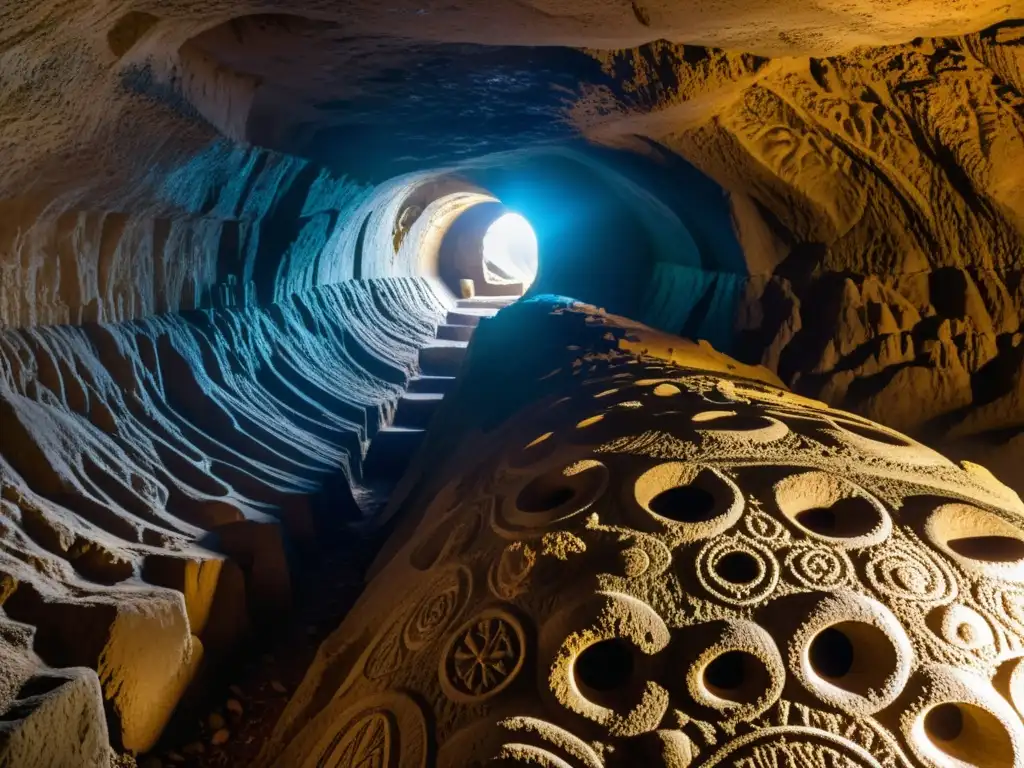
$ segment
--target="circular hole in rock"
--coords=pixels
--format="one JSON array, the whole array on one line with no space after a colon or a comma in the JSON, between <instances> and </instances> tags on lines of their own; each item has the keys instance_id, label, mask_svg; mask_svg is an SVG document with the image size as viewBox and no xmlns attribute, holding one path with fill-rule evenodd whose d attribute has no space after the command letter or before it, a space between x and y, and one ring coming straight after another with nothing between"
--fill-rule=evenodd
<instances>
[{"instance_id":1,"label":"circular hole in rock","mask_svg":"<svg viewBox=\"0 0 1024 768\"><path fill-rule=\"evenodd\" d=\"M880 516L876 508L864 498L854 496L840 499L830 506L810 508L796 514L795 519L800 525L818 535L836 538L854 538L867 535L876 529L880 522Z\"/></svg>"},{"instance_id":2,"label":"circular hole in rock","mask_svg":"<svg viewBox=\"0 0 1024 768\"><path fill-rule=\"evenodd\" d=\"M800 513L796 515L796 520L807 529L819 534L829 536L834 536L836 529L836 515L833 509L827 508L813 508Z\"/></svg>"},{"instance_id":3,"label":"circular hole in rock","mask_svg":"<svg viewBox=\"0 0 1024 768\"><path fill-rule=\"evenodd\" d=\"M773 425L768 418L761 416L741 415L737 414L722 417L721 419L715 420L709 429L712 431L723 430L721 431L751 432L764 429Z\"/></svg>"},{"instance_id":4,"label":"circular hole in rock","mask_svg":"<svg viewBox=\"0 0 1024 768\"><path fill-rule=\"evenodd\" d=\"M709 491L692 485L685 485L667 489L653 497L648 504L651 511L663 517L680 522L692 523L709 521L715 517L715 498Z\"/></svg>"},{"instance_id":5,"label":"circular hole in rock","mask_svg":"<svg viewBox=\"0 0 1024 768\"><path fill-rule=\"evenodd\" d=\"M817 635L812 642L809 651L811 664L816 673L824 677L833 679L842 677L849 673L853 665L854 650L852 642L847 635L834 627L829 627Z\"/></svg>"},{"instance_id":6,"label":"circular hole in rock","mask_svg":"<svg viewBox=\"0 0 1024 768\"><path fill-rule=\"evenodd\" d=\"M859 696L869 696L883 690L888 680L898 667L898 656L892 641L885 632L873 625L857 621L847 621L828 627L817 634L811 642L807 653L811 667L815 673L832 685Z\"/></svg>"},{"instance_id":7,"label":"circular hole in rock","mask_svg":"<svg viewBox=\"0 0 1024 768\"><path fill-rule=\"evenodd\" d=\"M864 438L892 446L905 447L911 445L909 441L898 436L879 430L851 422L836 420L836 424L842 429Z\"/></svg>"},{"instance_id":8,"label":"circular hole in rock","mask_svg":"<svg viewBox=\"0 0 1024 768\"><path fill-rule=\"evenodd\" d=\"M546 442L554 433L550 431L542 434L529 443L522 447L522 451L528 451L537 448L545 444Z\"/></svg>"},{"instance_id":9,"label":"circular hole in rock","mask_svg":"<svg viewBox=\"0 0 1024 768\"><path fill-rule=\"evenodd\" d=\"M925 730L930 739L941 741L951 741L959 737L963 730L963 713L958 705L950 703L946 703L930 709L925 718Z\"/></svg>"},{"instance_id":10,"label":"circular hole in rock","mask_svg":"<svg viewBox=\"0 0 1024 768\"><path fill-rule=\"evenodd\" d=\"M553 483L551 478L545 476L536 479L523 488L517 498L517 506L521 511L531 513L543 513L556 509L571 500L576 492L570 487Z\"/></svg>"},{"instance_id":11,"label":"circular hole in rock","mask_svg":"<svg viewBox=\"0 0 1024 768\"><path fill-rule=\"evenodd\" d=\"M744 654L740 651L729 651L715 658L706 668L704 672L705 684L713 691L733 691L741 687L744 681Z\"/></svg>"},{"instance_id":12,"label":"circular hole in rock","mask_svg":"<svg viewBox=\"0 0 1024 768\"><path fill-rule=\"evenodd\" d=\"M718 698L737 703L752 703L758 700L769 686L770 676L763 662L752 654L741 650L730 650L716 657L705 668L703 674L703 682L708 691Z\"/></svg>"},{"instance_id":13,"label":"circular hole in rock","mask_svg":"<svg viewBox=\"0 0 1024 768\"><path fill-rule=\"evenodd\" d=\"M1016 562L1024 559L1024 541L1008 536L988 535L990 536L976 536L951 539L947 542L947 546L956 553L964 557L980 561L998 563Z\"/></svg>"},{"instance_id":14,"label":"circular hole in rock","mask_svg":"<svg viewBox=\"0 0 1024 768\"><path fill-rule=\"evenodd\" d=\"M761 572L761 565L758 559L750 553L742 551L734 551L726 554L717 559L714 566L715 573L725 581L735 584L747 584L756 580Z\"/></svg>"},{"instance_id":15,"label":"circular hole in rock","mask_svg":"<svg viewBox=\"0 0 1024 768\"><path fill-rule=\"evenodd\" d=\"M960 702L947 702L931 708L924 716L924 733L933 747L954 761L956 765L980 768L1000 768L1014 764L1014 748L1010 735L996 717L981 707Z\"/></svg>"},{"instance_id":16,"label":"circular hole in rock","mask_svg":"<svg viewBox=\"0 0 1024 768\"><path fill-rule=\"evenodd\" d=\"M575 676L578 683L594 691L606 693L622 689L628 684L632 677L634 668L634 658L631 643L618 637L596 643L585 649L576 660L574 667Z\"/></svg>"},{"instance_id":17,"label":"circular hole in rock","mask_svg":"<svg viewBox=\"0 0 1024 768\"><path fill-rule=\"evenodd\" d=\"M934 510L925 522L925 532L929 539L968 568L1024 582L1024 533L1017 522L976 506L956 502L943 504Z\"/></svg>"}]
</instances>

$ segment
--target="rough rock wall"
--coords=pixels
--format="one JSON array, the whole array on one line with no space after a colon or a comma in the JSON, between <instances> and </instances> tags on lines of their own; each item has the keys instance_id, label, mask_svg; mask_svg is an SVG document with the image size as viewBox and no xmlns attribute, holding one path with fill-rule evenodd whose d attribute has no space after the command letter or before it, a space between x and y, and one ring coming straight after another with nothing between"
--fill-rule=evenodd
<instances>
[{"instance_id":1,"label":"rough rock wall","mask_svg":"<svg viewBox=\"0 0 1024 768\"><path fill-rule=\"evenodd\" d=\"M14 327L62 323L113 322L201 307L237 306L280 299L323 282L317 270L330 272L334 281L350 277L355 254L331 247L347 228L359 228L353 212L372 193L372 186L337 177L302 159L215 140L192 155L171 155L148 169L142 157L127 158L128 168L137 174L111 195L86 182L35 206L18 199L0 202L0 324Z\"/></svg>"},{"instance_id":2,"label":"rough rock wall","mask_svg":"<svg viewBox=\"0 0 1024 768\"><path fill-rule=\"evenodd\" d=\"M49 668L84 667L96 670L108 708L113 744L138 752L150 747L207 655L212 663L233 645L250 621L266 621L289 607L288 553L309 546L315 534L360 519L361 463L370 438L390 417L424 346L445 314L445 300L430 282L411 278L371 280L321 287L268 307L153 316L135 322L9 330L0 334L0 408L2 515L0 519L0 604L13 629L3 634L3 652L29 671L17 679L4 676L2 707L14 706L7 727L31 742L33 706L18 704L36 695L25 679L33 673L24 648L32 648ZM81 692L84 721L104 706Z\"/></svg>"},{"instance_id":3,"label":"rough rock wall","mask_svg":"<svg viewBox=\"0 0 1024 768\"><path fill-rule=\"evenodd\" d=\"M550 310L540 342L517 335L521 312L497 316L495 334L520 341L510 362L493 367L487 350L470 365L449 407L464 428L409 511L413 530L388 552L357 606L324 645L262 756L261 766L393 763L404 766L553 765L612 766L847 766L861 768L970 765L1015 768L1024 765L1020 593L1024 564L1022 501L979 466L960 466L890 429L765 384L771 374L753 370L759 381L742 378L744 367L706 349L578 306Z\"/></svg>"},{"instance_id":4,"label":"rough rock wall","mask_svg":"<svg viewBox=\"0 0 1024 768\"><path fill-rule=\"evenodd\" d=\"M1024 101L1024 27L1012 23L969 37L926 40L828 58L770 60L665 44L599 56L622 83L618 96L602 89L577 107L577 118L597 139L622 143L632 133L647 136L685 157L729 190L752 276L738 321L741 355L764 362L798 391L859 412L895 428L978 445L942 445L954 452L977 450L988 457L993 442L1020 458L1024 411Z\"/></svg>"}]
</instances>

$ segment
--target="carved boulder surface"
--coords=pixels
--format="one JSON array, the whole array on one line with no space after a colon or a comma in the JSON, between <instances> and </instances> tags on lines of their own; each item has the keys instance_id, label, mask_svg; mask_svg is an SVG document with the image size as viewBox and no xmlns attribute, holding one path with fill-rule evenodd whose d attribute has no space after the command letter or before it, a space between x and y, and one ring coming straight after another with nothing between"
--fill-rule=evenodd
<instances>
[{"instance_id":1,"label":"carved boulder surface","mask_svg":"<svg viewBox=\"0 0 1024 768\"><path fill-rule=\"evenodd\" d=\"M714 370L731 364L698 348L689 367L622 349L657 350L633 327L603 348L578 348L540 383L526 361L519 379L492 379L493 395L538 386L544 392L489 432L467 431L456 460L448 461L414 528L379 570L356 607L324 646L263 754L264 766L440 765L651 766L1024 766L1024 529L1022 500L977 465L959 465L888 428L768 385ZM593 314L586 324L600 335L617 321ZM451 407L473 408L461 389Z\"/></svg>"}]
</instances>

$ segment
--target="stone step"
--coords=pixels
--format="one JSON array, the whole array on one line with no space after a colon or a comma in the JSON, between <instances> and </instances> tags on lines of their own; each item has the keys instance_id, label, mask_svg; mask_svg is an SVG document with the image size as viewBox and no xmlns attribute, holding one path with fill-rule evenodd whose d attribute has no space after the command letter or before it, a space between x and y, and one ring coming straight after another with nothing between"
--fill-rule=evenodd
<instances>
[{"instance_id":1,"label":"stone step","mask_svg":"<svg viewBox=\"0 0 1024 768\"><path fill-rule=\"evenodd\" d=\"M458 309L482 309L484 308L498 310L514 303L522 297L518 295L508 295L504 296L481 296L468 299L459 299L456 305Z\"/></svg>"},{"instance_id":2,"label":"stone step","mask_svg":"<svg viewBox=\"0 0 1024 768\"><path fill-rule=\"evenodd\" d=\"M396 479L402 475L423 440L425 433L425 429L390 426L382 429L373 437L367 457L364 464L364 478L368 481L383 479Z\"/></svg>"},{"instance_id":3,"label":"stone step","mask_svg":"<svg viewBox=\"0 0 1024 768\"><path fill-rule=\"evenodd\" d=\"M420 375L411 378L408 385L408 392L413 393L434 393L445 394L453 390L457 379L453 376L442 376Z\"/></svg>"},{"instance_id":4,"label":"stone step","mask_svg":"<svg viewBox=\"0 0 1024 768\"><path fill-rule=\"evenodd\" d=\"M479 308L475 309L454 309L449 311L446 317L446 324L455 325L477 326L481 319L492 317L497 313L497 310L489 308Z\"/></svg>"},{"instance_id":5,"label":"stone step","mask_svg":"<svg viewBox=\"0 0 1024 768\"><path fill-rule=\"evenodd\" d=\"M422 374L437 376L458 376L468 346L468 342L441 340L436 340L419 350L419 361Z\"/></svg>"},{"instance_id":6,"label":"stone step","mask_svg":"<svg viewBox=\"0 0 1024 768\"><path fill-rule=\"evenodd\" d=\"M399 401L393 425L397 427L426 429L437 408L445 396L441 393L416 393L406 392Z\"/></svg>"},{"instance_id":7,"label":"stone step","mask_svg":"<svg viewBox=\"0 0 1024 768\"><path fill-rule=\"evenodd\" d=\"M467 325L445 324L438 327L436 338L445 340L468 341L472 338L475 326Z\"/></svg>"}]
</instances>

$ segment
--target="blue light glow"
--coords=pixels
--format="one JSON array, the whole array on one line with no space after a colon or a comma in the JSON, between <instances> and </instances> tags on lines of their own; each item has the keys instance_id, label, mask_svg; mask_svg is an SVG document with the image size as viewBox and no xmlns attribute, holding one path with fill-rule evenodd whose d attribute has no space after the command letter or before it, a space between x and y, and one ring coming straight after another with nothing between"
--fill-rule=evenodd
<instances>
[{"instance_id":1,"label":"blue light glow","mask_svg":"<svg viewBox=\"0 0 1024 768\"><path fill-rule=\"evenodd\" d=\"M538 245L536 236L531 225L522 215L515 213L506 213L493 222L488 229L483 239L483 256L485 268L493 276L497 278L496 282L521 282L525 288L531 284L537 275L538 265Z\"/></svg>"}]
</instances>

